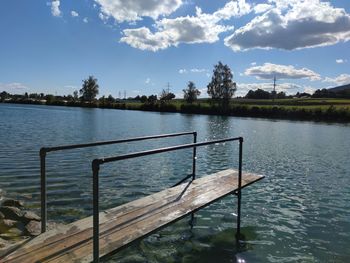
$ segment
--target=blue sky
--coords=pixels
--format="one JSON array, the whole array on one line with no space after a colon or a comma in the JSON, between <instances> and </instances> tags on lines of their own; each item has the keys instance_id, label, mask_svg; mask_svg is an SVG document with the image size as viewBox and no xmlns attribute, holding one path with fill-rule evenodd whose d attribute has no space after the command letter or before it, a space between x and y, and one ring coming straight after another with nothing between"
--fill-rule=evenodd
<instances>
[{"instance_id":1,"label":"blue sky","mask_svg":"<svg viewBox=\"0 0 350 263\"><path fill-rule=\"evenodd\" d=\"M238 89L236 95L245 95L249 89L263 88L271 90L273 75L277 76L278 90L291 94L350 83L349 65L350 61L350 1L290 0L240 0L236 1L170 0L157 1L147 0L86 0L76 1L62 0L46 1L2 0L0 4L0 91L4 90L11 93L38 92L57 94L72 94L74 90L79 90L83 79L93 74L97 79L100 86L100 96L110 94L117 98L125 90L128 96L159 94L169 81L170 90L180 97L189 80L193 81L202 92L201 97L206 97L206 86L210 80L214 63L220 61L229 65L234 74Z\"/></svg>"}]
</instances>

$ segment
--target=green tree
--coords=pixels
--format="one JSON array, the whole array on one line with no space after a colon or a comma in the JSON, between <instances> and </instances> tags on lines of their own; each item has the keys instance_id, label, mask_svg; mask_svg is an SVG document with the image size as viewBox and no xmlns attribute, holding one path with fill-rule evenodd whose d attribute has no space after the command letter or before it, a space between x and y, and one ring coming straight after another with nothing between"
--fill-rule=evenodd
<instances>
[{"instance_id":1,"label":"green tree","mask_svg":"<svg viewBox=\"0 0 350 263\"><path fill-rule=\"evenodd\" d=\"M169 101L174 98L175 98L175 94L172 93L167 90L163 89L160 95L159 99L161 102L162 103L168 102Z\"/></svg>"},{"instance_id":2,"label":"green tree","mask_svg":"<svg viewBox=\"0 0 350 263\"><path fill-rule=\"evenodd\" d=\"M96 97L99 92L99 86L97 83L97 79L93 76L89 76L88 79L83 80L83 84L81 89L79 91L82 96L82 100L85 101L87 101L91 103Z\"/></svg>"},{"instance_id":3,"label":"green tree","mask_svg":"<svg viewBox=\"0 0 350 263\"><path fill-rule=\"evenodd\" d=\"M157 101L157 95L150 95L147 100L148 103L153 104Z\"/></svg>"},{"instance_id":4,"label":"green tree","mask_svg":"<svg viewBox=\"0 0 350 263\"><path fill-rule=\"evenodd\" d=\"M78 92L76 89L73 93L73 99L74 101L78 101Z\"/></svg>"},{"instance_id":5,"label":"green tree","mask_svg":"<svg viewBox=\"0 0 350 263\"><path fill-rule=\"evenodd\" d=\"M10 94L5 91L4 91L0 93L0 101L4 101L5 99L9 98L9 96Z\"/></svg>"},{"instance_id":6,"label":"green tree","mask_svg":"<svg viewBox=\"0 0 350 263\"><path fill-rule=\"evenodd\" d=\"M248 90L250 91L246 94L245 98L252 99L269 99L271 95L270 93L261 89L258 89L254 91L252 90Z\"/></svg>"},{"instance_id":7,"label":"green tree","mask_svg":"<svg viewBox=\"0 0 350 263\"><path fill-rule=\"evenodd\" d=\"M115 98L111 95L109 95L106 100L107 100L108 103L114 103L115 102Z\"/></svg>"},{"instance_id":8,"label":"green tree","mask_svg":"<svg viewBox=\"0 0 350 263\"><path fill-rule=\"evenodd\" d=\"M197 89L194 83L195 82L189 81L186 89L183 89L184 95L184 99L189 103L193 103L196 99L197 101L197 96L199 96L201 92Z\"/></svg>"},{"instance_id":9,"label":"green tree","mask_svg":"<svg viewBox=\"0 0 350 263\"><path fill-rule=\"evenodd\" d=\"M143 103L145 103L147 100L147 96L143 95L140 97L140 101Z\"/></svg>"},{"instance_id":10,"label":"green tree","mask_svg":"<svg viewBox=\"0 0 350 263\"><path fill-rule=\"evenodd\" d=\"M230 100L234 94L237 88L236 87L236 83L232 81L233 75L230 69L227 65L224 65L219 61L217 65L214 66L213 75L211 81L207 86L207 92L210 97L214 100L220 101L224 106L227 106Z\"/></svg>"},{"instance_id":11,"label":"green tree","mask_svg":"<svg viewBox=\"0 0 350 263\"><path fill-rule=\"evenodd\" d=\"M277 99L285 99L286 97L286 93L282 91L278 93L277 93L276 97L277 95Z\"/></svg>"}]
</instances>

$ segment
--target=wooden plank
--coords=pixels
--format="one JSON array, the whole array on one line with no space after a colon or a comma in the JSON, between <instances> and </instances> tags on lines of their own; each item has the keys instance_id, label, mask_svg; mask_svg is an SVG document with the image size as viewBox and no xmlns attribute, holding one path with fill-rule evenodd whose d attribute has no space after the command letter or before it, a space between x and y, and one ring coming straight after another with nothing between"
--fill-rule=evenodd
<instances>
[{"instance_id":1,"label":"wooden plank","mask_svg":"<svg viewBox=\"0 0 350 263\"><path fill-rule=\"evenodd\" d=\"M167 189L157 193L100 213L100 256L108 254L129 244L129 243L189 214L236 190L238 173L232 169L228 169L220 172L197 179L190 183L184 183L176 187ZM62 227L42 234L13 253L4 258L2 262L20 263L33 262L92 262L92 216ZM254 174L244 173L242 177L242 188L263 178L263 176Z\"/></svg>"}]
</instances>

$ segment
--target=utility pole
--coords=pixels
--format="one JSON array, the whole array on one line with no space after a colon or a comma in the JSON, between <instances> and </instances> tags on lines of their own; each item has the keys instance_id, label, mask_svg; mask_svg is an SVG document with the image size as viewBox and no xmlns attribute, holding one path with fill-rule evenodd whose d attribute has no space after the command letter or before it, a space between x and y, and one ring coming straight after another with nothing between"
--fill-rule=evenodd
<instances>
[{"instance_id":1,"label":"utility pole","mask_svg":"<svg viewBox=\"0 0 350 263\"><path fill-rule=\"evenodd\" d=\"M274 76L273 91L273 96L272 100L273 98L273 104L275 99L276 93L276 76Z\"/></svg>"},{"instance_id":2,"label":"utility pole","mask_svg":"<svg viewBox=\"0 0 350 263\"><path fill-rule=\"evenodd\" d=\"M167 88L166 92L167 90L167 94L169 94L171 85L170 84L168 81L166 86Z\"/></svg>"},{"instance_id":3,"label":"utility pole","mask_svg":"<svg viewBox=\"0 0 350 263\"><path fill-rule=\"evenodd\" d=\"M124 90L124 100L126 100L126 90Z\"/></svg>"}]
</instances>

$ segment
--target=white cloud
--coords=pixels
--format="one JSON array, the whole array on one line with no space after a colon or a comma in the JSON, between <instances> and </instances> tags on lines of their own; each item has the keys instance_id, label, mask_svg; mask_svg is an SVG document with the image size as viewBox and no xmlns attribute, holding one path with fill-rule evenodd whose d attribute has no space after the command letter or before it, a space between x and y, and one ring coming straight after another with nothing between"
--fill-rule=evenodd
<instances>
[{"instance_id":1,"label":"white cloud","mask_svg":"<svg viewBox=\"0 0 350 263\"><path fill-rule=\"evenodd\" d=\"M309 69L305 68L297 69L293 67L295 66L289 65L279 65L270 63L266 63L261 66L256 66L246 69L245 74L249 76L254 76L259 79L273 79L275 75L276 79L299 79L306 78L312 80L321 80L320 75Z\"/></svg>"},{"instance_id":2,"label":"white cloud","mask_svg":"<svg viewBox=\"0 0 350 263\"><path fill-rule=\"evenodd\" d=\"M316 88L308 86L304 86L302 91L298 91L301 92L312 94L316 91Z\"/></svg>"},{"instance_id":3,"label":"white cloud","mask_svg":"<svg viewBox=\"0 0 350 263\"><path fill-rule=\"evenodd\" d=\"M65 85L64 88L67 88L75 90L78 90L81 89L77 86L73 85Z\"/></svg>"},{"instance_id":4,"label":"white cloud","mask_svg":"<svg viewBox=\"0 0 350 263\"><path fill-rule=\"evenodd\" d=\"M251 7L249 3L248 2L247 4L245 0L239 0L235 1L230 1L226 3L224 7L220 9L213 13L213 16L218 18L220 20L222 19L227 20L233 17L240 17L247 14L251 12ZM199 9L197 8L197 10L201 10Z\"/></svg>"},{"instance_id":5,"label":"white cloud","mask_svg":"<svg viewBox=\"0 0 350 263\"><path fill-rule=\"evenodd\" d=\"M196 73L204 73L209 71L206 69L202 69L194 68L190 70L191 72Z\"/></svg>"},{"instance_id":6,"label":"white cloud","mask_svg":"<svg viewBox=\"0 0 350 263\"><path fill-rule=\"evenodd\" d=\"M88 23L88 18L86 16L83 20L84 23Z\"/></svg>"},{"instance_id":7,"label":"white cloud","mask_svg":"<svg viewBox=\"0 0 350 263\"><path fill-rule=\"evenodd\" d=\"M101 20L102 20L105 24L108 19L108 16L103 14L103 13L100 12L99 15L98 15Z\"/></svg>"},{"instance_id":8,"label":"white cloud","mask_svg":"<svg viewBox=\"0 0 350 263\"><path fill-rule=\"evenodd\" d=\"M101 11L105 17L112 17L118 22L129 22L133 21L140 20L144 17L150 17L156 19L161 16L168 15L172 13L179 8L182 4L182 0L165 0L161 1L149 0L95 0L100 6Z\"/></svg>"},{"instance_id":9,"label":"white cloud","mask_svg":"<svg viewBox=\"0 0 350 263\"><path fill-rule=\"evenodd\" d=\"M72 10L74 11L71 11L71 16L74 17L78 17L79 15L76 11Z\"/></svg>"},{"instance_id":10,"label":"white cloud","mask_svg":"<svg viewBox=\"0 0 350 263\"><path fill-rule=\"evenodd\" d=\"M339 64L341 64L347 62L347 60L341 59L336 59L336 63Z\"/></svg>"},{"instance_id":11,"label":"white cloud","mask_svg":"<svg viewBox=\"0 0 350 263\"><path fill-rule=\"evenodd\" d=\"M265 83L238 83L237 86L236 96L245 96L249 90L253 90L262 89L271 92L273 89L273 83L263 82ZM287 82L285 83L278 83L276 86L276 91L279 92L285 92L287 95L296 93L298 90L299 92L304 90L304 87L293 83L289 83Z\"/></svg>"},{"instance_id":12,"label":"white cloud","mask_svg":"<svg viewBox=\"0 0 350 263\"><path fill-rule=\"evenodd\" d=\"M256 14L263 13L273 8L275 6L268 4L259 4L255 6L254 5L253 9Z\"/></svg>"},{"instance_id":13,"label":"white cloud","mask_svg":"<svg viewBox=\"0 0 350 263\"><path fill-rule=\"evenodd\" d=\"M150 84L151 80L150 78L146 78L145 83L146 84Z\"/></svg>"},{"instance_id":14,"label":"white cloud","mask_svg":"<svg viewBox=\"0 0 350 263\"><path fill-rule=\"evenodd\" d=\"M8 92L12 92L21 90L29 88L27 86L21 83L15 82L11 82L13 83L0 83L0 90L3 90Z\"/></svg>"},{"instance_id":15,"label":"white cloud","mask_svg":"<svg viewBox=\"0 0 350 263\"><path fill-rule=\"evenodd\" d=\"M222 20L226 20L232 17L238 17L248 13L251 11L250 5L245 2L245 0L227 2L224 7L211 14L203 13L199 7L196 7L196 14L193 16L188 16L173 18L172 19L164 18L157 21L154 26L156 32L152 32L148 27L142 27L134 29L124 29L123 32L124 36L119 40L130 45L130 46L144 50L157 51L173 46L177 46L181 43L193 44L194 43L213 43L219 40L219 34L226 31L233 30L233 26L225 26L218 23Z\"/></svg>"},{"instance_id":16,"label":"white cloud","mask_svg":"<svg viewBox=\"0 0 350 263\"><path fill-rule=\"evenodd\" d=\"M256 62L252 62L251 65L251 66L255 66L257 63Z\"/></svg>"},{"instance_id":17,"label":"white cloud","mask_svg":"<svg viewBox=\"0 0 350 263\"><path fill-rule=\"evenodd\" d=\"M173 19L163 19L156 22L155 26L157 31L154 33L150 31L150 29L143 27L135 29L127 29L123 30L123 36L120 41L129 44L130 46L144 50L156 51L165 49L171 46L177 46L181 43L213 43L219 40L218 35L230 29L226 26L218 25L216 20L202 13L200 16L192 16L180 17Z\"/></svg>"},{"instance_id":18,"label":"white cloud","mask_svg":"<svg viewBox=\"0 0 350 263\"><path fill-rule=\"evenodd\" d=\"M342 74L334 78L326 77L324 80L324 82L335 83L333 84L341 85L350 84L350 75L348 74Z\"/></svg>"},{"instance_id":19,"label":"white cloud","mask_svg":"<svg viewBox=\"0 0 350 263\"><path fill-rule=\"evenodd\" d=\"M237 30L231 35L225 38L225 44L235 51L247 50L256 48L265 49L275 48L289 50L331 45L350 40L350 15L342 8L334 8L330 3L317 0L293 0L289 1L283 0L270 0L276 7L260 16L255 17L252 21Z\"/></svg>"},{"instance_id":20,"label":"white cloud","mask_svg":"<svg viewBox=\"0 0 350 263\"><path fill-rule=\"evenodd\" d=\"M194 73L208 73L209 71L208 69L198 68L194 68L190 69L181 69L178 71L180 75L181 74Z\"/></svg>"},{"instance_id":21,"label":"white cloud","mask_svg":"<svg viewBox=\"0 0 350 263\"><path fill-rule=\"evenodd\" d=\"M60 1L58 0L53 0L51 3L51 12L53 16L57 17L61 16L61 12L59 8L60 4Z\"/></svg>"}]
</instances>

